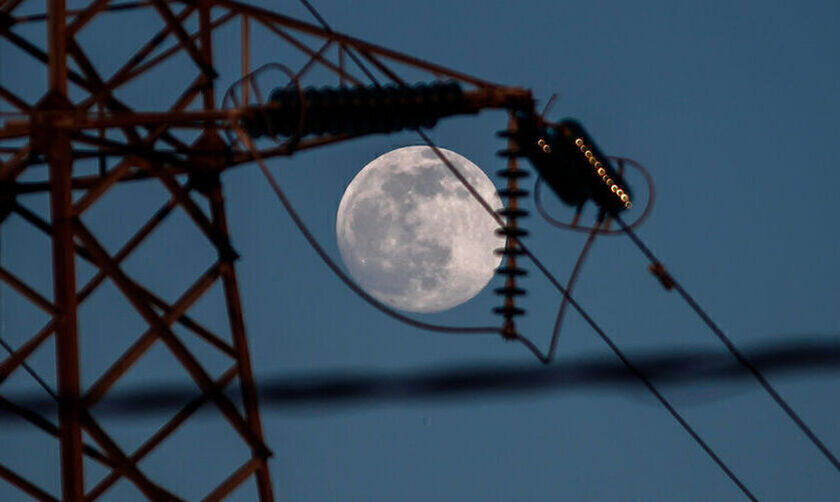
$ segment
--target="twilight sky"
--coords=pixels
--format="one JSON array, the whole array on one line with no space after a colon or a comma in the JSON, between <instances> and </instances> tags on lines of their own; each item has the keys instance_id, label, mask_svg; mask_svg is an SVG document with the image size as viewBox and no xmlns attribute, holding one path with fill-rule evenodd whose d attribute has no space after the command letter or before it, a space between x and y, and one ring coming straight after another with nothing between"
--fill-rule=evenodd
<instances>
[{"instance_id":1,"label":"twilight sky","mask_svg":"<svg viewBox=\"0 0 840 502\"><path fill-rule=\"evenodd\" d=\"M335 29L494 82L531 88L541 104L558 92L550 118L580 119L606 153L637 159L655 176L657 200L652 217L638 232L747 356L781 344L821 346L838 342L840 317L837 312L840 240L832 214L838 200L840 143L840 72L836 63L840 9L835 2L499 1L408 2L319 0L315 5ZM581 500L740 500L744 496L649 393L632 378L575 377L586 360L624 376L618 360L577 314L570 314L559 344L556 385L444 394L405 391L417 376L478 369L484 376L540 366L525 348L488 335L441 335L402 325L367 306L338 280L307 245L254 165L224 174L227 200L255 372L265 390L335 378L375 379L372 391L343 399L294 399L279 391L261 404L277 500ZM720 370L698 378L654 380L701 435L760 500L833 500L840 489L840 476L753 380ZM621 236L598 239L580 280L575 297L633 360L678 353L702 354L730 366L724 347L677 296L663 290L630 240ZM335 216L343 190L365 163L394 148L422 143L415 133L365 138L268 162L310 228L336 260ZM148 475L189 500L200 498L241 462L244 446L217 412L201 414L140 466ZM212 262L213 253L182 213L177 213L125 265L130 274L171 301ZM90 384L146 327L108 282L81 311L83 383ZM834 453L840 452L836 364L819 368L768 372L769 379ZM110 250L118 248L167 196L154 182L120 186L84 216ZM507 126L504 112L484 112L478 116L447 119L429 133L436 143L474 161L500 186L497 131ZM0 461L58 493L58 450L54 442L20 422L0 421ZM134 46L159 27L160 19L149 11L98 18L80 37L107 76ZM3 224L1 261L50 296L49 241L15 217ZM534 211L522 224L532 235L525 241L562 281L569 273L585 237L552 228ZM561 297L531 264L521 331L545 348ZM189 388L189 377L158 344L114 391ZM35 102L43 92L45 72L0 38L0 81ZM17 347L45 320L8 287L0 285L0 336ZM100 419L127 449L137 445L169 417L165 411L141 408L129 413L101 413ZM149 110L166 101L186 77L177 58L159 70L160 80L122 91L125 99ZM484 326L501 322L492 313L496 281L475 299L450 312L419 317L434 322ZM254 30L253 66L273 61L298 66L301 59L267 31ZM238 77L237 25L216 42L222 91ZM224 328L218 288L189 312L210 327ZM37 395L38 387L21 371L0 387L0 395ZM54 378L53 344L46 344L32 363L48 379ZM314 23L297 2L263 2L258 4ZM122 480L104 500L138 500L135 488ZM32 195L21 201L38 212L48 211L46 198ZM249 481L230 500L255 500L255 484ZM17 491L0 481L0 500L19 500ZM43 25L15 27L16 32L37 39ZM220 373L225 362L206 350L208 368ZM26 2L19 12L41 12L40 2ZM92 483L104 474L98 467L85 465ZM558 202L548 201L552 213L569 216ZM80 278L90 277L90 269L80 264ZM637 194L644 184L630 176Z\"/></svg>"}]
</instances>

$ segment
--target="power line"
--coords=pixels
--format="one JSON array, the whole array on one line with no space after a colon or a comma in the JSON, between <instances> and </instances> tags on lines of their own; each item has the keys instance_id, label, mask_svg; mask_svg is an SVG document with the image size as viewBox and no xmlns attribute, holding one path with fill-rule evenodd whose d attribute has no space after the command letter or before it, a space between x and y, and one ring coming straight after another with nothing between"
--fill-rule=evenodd
<instances>
[{"instance_id":1,"label":"power line","mask_svg":"<svg viewBox=\"0 0 840 502\"><path fill-rule=\"evenodd\" d=\"M309 244L329 268L355 293L367 302L384 313L400 321L418 328L449 333L465 332L476 333L500 333L499 328L463 328L433 325L407 317L379 302L368 294L343 272L320 245L301 218L255 148L251 139L238 125L232 122L234 128L242 141L250 151L280 201ZM519 243L523 250L555 287L582 316L618 357L628 370L639 379L694 440L751 501L758 500L734 473L659 391L641 370L634 366L612 340L575 300L528 248ZM449 161L423 131L418 132L450 170L491 214L495 218L501 219L475 189ZM537 348L527 338L517 335L518 340L533 351Z\"/></svg>"},{"instance_id":2,"label":"power line","mask_svg":"<svg viewBox=\"0 0 840 502\"><path fill-rule=\"evenodd\" d=\"M763 375L735 346L729 338L684 288L667 270L662 263L634 232L619 216L613 216L622 228L641 251L651 262L651 270L660 280L666 288L676 290L685 301L721 341L742 366L752 374L764 389L809 439L832 464L840 472L840 462L827 447L768 381Z\"/></svg>"},{"instance_id":3,"label":"power line","mask_svg":"<svg viewBox=\"0 0 840 502\"><path fill-rule=\"evenodd\" d=\"M750 500L758 500L711 448L695 431L643 373L631 363L615 344L571 296L570 294L525 245L514 236L509 237L517 242L522 250L561 293L566 301L576 309L607 344L631 372L638 377L678 422ZM389 313L390 309L376 301L355 284L341 271L320 246L297 214L254 147L250 137L247 137L238 125L232 122L239 136L247 145L280 200L304 236L326 264L354 291L380 310L389 315L413 325L420 325L424 324L395 312ZM421 129L417 127L416 131L452 173L497 223L503 229L507 228L505 221L501 217L477 191ZM306 0L300 0L327 30L332 30L315 8ZM529 341L517 333L517 338L533 351L537 348ZM406 87L405 82L399 80L393 72L389 72L399 85ZM378 85L371 75L365 72Z\"/></svg>"},{"instance_id":4,"label":"power line","mask_svg":"<svg viewBox=\"0 0 840 502\"><path fill-rule=\"evenodd\" d=\"M599 221L591 230L574 266L566 285L566 289L571 294L582 269L584 263L598 235L601 225ZM568 297L564 295L556 318L548 351L545 357L551 362L556 352L557 346L562 325L568 305Z\"/></svg>"},{"instance_id":5,"label":"power line","mask_svg":"<svg viewBox=\"0 0 840 502\"><path fill-rule=\"evenodd\" d=\"M340 44L340 48L346 51L353 61L372 82L376 87L380 87L378 80L358 58L354 52L343 44ZM313 5L307 0L299 0L328 33L332 33L333 31L331 27Z\"/></svg>"},{"instance_id":6,"label":"power line","mask_svg":"<svg viewBox=\"0 0 840 502\"><path fill-rule=\"evenodd\" d=\"M595 331L616 355L628 370L638 378L686 431L691 437L750 500L757 501L757 499L745 485L670 403L657 389L646 375L630 361L606 333L569 293L554 276L530 250L526 245L519 241L520 247L541 272ZM496 213L469 182L442 153L439 149L423 131L418 130L419 134L447 167L500 225L504 223L500 216ZM518 339L532 351L536 350L534 343L518 334Z\"/></svg>"}]
</instances>

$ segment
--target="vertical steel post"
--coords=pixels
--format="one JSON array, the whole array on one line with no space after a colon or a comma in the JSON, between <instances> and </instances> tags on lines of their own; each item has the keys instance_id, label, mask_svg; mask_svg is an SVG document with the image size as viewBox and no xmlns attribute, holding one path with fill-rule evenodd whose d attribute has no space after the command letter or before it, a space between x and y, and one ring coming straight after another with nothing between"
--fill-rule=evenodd
<instances>
[{"instance_id":1,"label":"vertical steel post","mask_svg":"<svg viewBox=\"0 0 840 502\"><path fill-rule=\"evenodd\" d=\"M221 256L222 264L222 277L229 318L239 369L240 390L242 394L247 423L256 436L263 439L263 432L259 410L256 383L252 372L250 352L245 329L244 318L235 267L231 256ZM268 465L269 452L261 451L252 451L253 455L260 459L260 465L256 472L258 489L261 501L270 502L274 500L272 485ZM229 236L221 184L217 183L209 191L214 223L224 235Z\"/></svg>"},{"instance_id":2,"label":"vertical steel post","mask_svg":"<svg viewBox=\"0 0 840 502\"><path fill-rule=\"evenodd\" d=\"M51 205L54 288L54 301L58 312L56 318L56 350L59 403L59 428L63 501L81 502L84 497L82 450L80 386L75 257L72 224L72 190L71 185L73 158L69 136L66 132L56 129L51 130L48 117L41 125L41 142L49 163ZM43 103L46 115L67 103L67 64L66 9L65 0L49 0L48 5L48 63L49 97Z\"/></svg>"},{"instance_id":3,"label":"vertical steel post","mask_svg":"<svg viewBox=\"0 0 840 502\"><path fill-rule=\"evenodd\" d=\"M67 57L66 22L66 7L65 0L49 0L47 9L48 23L48 75L50 91L66 96L67 92Z\"/></svg>"},{"instance_id":4,"label":"vertical steel post","mask_svg":"<svg viewBox=\"0 0 840 502\"><path fill-rule=\"evenodd\" d=\"M199 4L200 49L201 56L206 67L213 68L212 24L211 21L211 6L208 2L201 0ZM215 87L213 82L209 81L203 89L203 101L204 109L209 111L215 109Z\"/></svg>"},{"instance_id":5,"label":"vertical steel post","mask_svg":"<svg viewBox=\"0 0 840 502\"><path fill-rule=\"evenodd\" d=\"M237 355L240 385L248 428L262 442L263 434L255 382L252 371L248 344L244 324L244 319L234 264L235 256L227 250L220 249L221 270L224 290L234 345ZM215 131L207 129L204 138L213 149L219 147L219 157L210 159L205 167L211 169L214 173L205 175L212 180L207 187L207 195L210 201L214 224L227 241L229 235L219 174L225 165L216 165L221 157L224 144ZM211 14L211 3L205 0L199 0L200 49L204 64L208 67L213 68L213 56ZM274 498L268 466L268 458L271 453L263 448L256 449L252 445L252 455L259 463L256 472L258 490L261 502L272 502ZM215 93L214 82L210 81L202 90L204 110L209 111L215 110ZM243 26L248 26L243 15Z\"/></svg>"},{"instance_id":6,"label":"vertical steel post","mask_svg":"<svg viewBox=\"0 0 840 502\"><path fill-rule=\"evenodd\" d=\"M82 461L79 355L77 323L76 271L72 227L72 196L71 185L72 157L69 138L65 132L53 129L49 134L49 146L46 152L49 160L51 197L53 270L54 278L54 302L57 310L56 325L56 339L61 457L63 495L65 501L82 501L84 496Z\"/></svg>"}]
</instances>

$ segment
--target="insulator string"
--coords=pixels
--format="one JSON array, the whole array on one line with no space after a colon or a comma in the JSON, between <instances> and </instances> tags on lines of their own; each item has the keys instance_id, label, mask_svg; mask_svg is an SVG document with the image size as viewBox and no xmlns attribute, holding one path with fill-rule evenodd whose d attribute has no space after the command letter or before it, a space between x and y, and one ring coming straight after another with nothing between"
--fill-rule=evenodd
<instances>
[{"instance_id":1,"label":"insulator string","mask_svg":"<svg viewBox=\"0 0 840 502\"><path fill-rule=\"evenodd\" d=\"M584 319L622 362L626 368L640 380L690 436L695 441L742 492L749 500L754 501L758 500L737 476L699 435L655 386L649 378L627 358L620 349L606 333L580 305L536 256L531 252L529 248L519 241L519 246L537 267L540 271L563 296L568 302ZM423 131L418 130L419 134L433 150L438 157L461 182L470 193L500 226L505 226L503 221L469 182L442 153ZM516 339L547 365L547 362L535 344L528 338L518 334Z\"/></svg>"},{"instance_id":2,"label":"insulator string","mask_svg":"<svg viewBox=\"0 0 840 502\"><path fill-rule=\"evenodd\" d=\"M628 163L643 175L648 186L648 200L646 205L640 216L629 225L633 229L640 227L651 215L655 199L655 186L653 178L644 166L637 162L631 159L613 156L609 158L618 162L621 167ZM535 207L544 220L553 226L561 229L579 232L587 232L591 231L591 227L580 226L563 222L551 216L545 208L542 198L542 177L538 177L534 189L534 197ZM603 226L599 232L600 235L611 236L624 234L622 230L611 230Z\"/></svg>"},{"instance_id":3,"label":"insulator string","mask_svg":"<svg viewBox=\"0 0 840 502\"><path fill-rule=\"evenodd\" d=\"M571 296L570 294L525 245L513 234L508 238L517 241L520 248L568 301L584 318L633 374L637 376L666 409L724 472L751 501L758 500L711 448L693 429L644 374L630 362L617 346ZM354 291L380 310L410 324L419 323L396 312L390 313L391 309L372 298L344 274L323 250L297 215L293 208L248 138L244 136L244 132L234 123L237 132L247 143L259 165L277 195L305 237L327 265ZM432 148L436 155L497 223L503 230L507 229L505 222L468 181L443 154L440 150L421 129L417 128L418 135ZM530 349L536 349L532 342L516 334L517 339ZM317 11L305 0L300 0L318 17ZM325 21L321 21L325 28L329 29ZM500 333L495 327L493 332Z\"/></svg>"},{"instance_id":4,"label":"insulator string","mask_svg":"<svg viewBox=\"0 0 840 502\"><path fill-rule=\"evenodd\" d=\"M497 154L503 157L507 157L506 168L496 173L507 179L506 189L497 191L499 195L507 199L505 207L496 211L497 215L505 219L505 225L496 230L496 234L506 238L504 247L495 251L503 256L503 264L495 273L505 278L504 287L496 289L496 293L503 297L503 305L492 310L503 317L502 333L505 339L513 340L517 339L516 318L525 314L525 310L516 305L516 298L525 294L524 289L517 287L517 277L526 275L527 271L519 267L518 260L522 253L519 249L519 239L528 235L527 231L519 227L519 218L527 216L528 212L520 207L519 198L528 194L519 187L519 180L528 176L528 172L520 169L517 158L521 147L516 136L518 125L515 117L511 116L508 127L504 134L508 137L508 148Z\"/></svg>"}]
</instances>

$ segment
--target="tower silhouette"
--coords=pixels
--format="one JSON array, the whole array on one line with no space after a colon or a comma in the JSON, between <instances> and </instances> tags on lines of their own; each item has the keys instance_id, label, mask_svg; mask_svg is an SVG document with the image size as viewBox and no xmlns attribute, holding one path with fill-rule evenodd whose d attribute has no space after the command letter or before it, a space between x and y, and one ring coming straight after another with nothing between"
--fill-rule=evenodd
<instances>
[{"instance_id":1,"label":"tower silhouette","mask_svg":"<svg viewBox=\"0 0 840 502\"><path fill-rule=\"evenodd\" d=\"M68 10L65 0L47 0L45 14L19 14L23 0L8 0L0 6L0 36L8 46L15 47L46 71L44 86L24 96L11 85L0 81L0 98L4 111L0 124L0 226L13 214L50 237L52 288L46 293L27 283L15 270L0 267L0 280L49 316L46 325L0 357L0 407L54 437L60 452L61 495L52 492L0 463L0 477L37 500L95 500L123 477L150 500L180 500L179 496L147 475L138 464L180 428L205 404L220 412L250 452L226 478L214 480L205 500L219 500L253 477L262 501L275 499L268 462L271 451L264 438L235 264L238 257L230 238L220 173L260 158L270 158L352 139L382 129L293 130L276 144L263 140L255 150L244 148L235 135L240 126L260 121L268 96L259 79L275 69L273 85L298 91L304 104L303 83L318 69L335 80L314 82L346 90L383 84L406 88L402 73L455 82L465 90L456 113L475 113L485 108L518 109L532 106L530 91L494 84L333 31L325 24L312 24L232 0L132 1L92 0L82 9ZM197 395L134 451L124 451L92 412L111 389L160 341L195 382ZM175 301L168 301L126 270L124 262L175 210L183 211L214 252L214 260ZM112 361L100 362L107 368L90 386L82 386L80 341L86 335L79 323L79 307L107 279L147 325L142 336L126 340L128 348ZM108 251L101 237L82 218L86 211L117 186L126 182L155 183L164 188L169 199L115 252ZM99 18L112 15L154 14L161 23L138 49L118 56L122 64L108 77L79 37ZM40 412L3 396L3 382L14 373L30 369L27 360L51 338L55 343L57 424ZM174 102L129 102L118 97L121 89L162 77L155 69L178 54L187 56L193 76ZM250 41L254 23L269 32L304 64L292 73L286 63L253 74ZM218 31L238 22L239 47L224 47L241 58L241 79L222 100L215 42ZM215 332L188 315L191 307L217 283L222 286L230 337ZM229 359L229 370L215 375L175 330L176 325ZM23 194L49 193L49 216L39 214L18 200ZM110 472L94 486L85 486L84 457L103 466ZM290 124L306 118L305 106L293 112L275 111ZM92 278L79 286L79 261L94 267ZM142 22L128 27L121 22L112 26L116 38L120 29L144 30ZM43 26L43 40L30 34L23 26ZM240 403L224 391L238 384ZM398 107L390 112L380 106L380 114L408 112ZM332 111L326 106L317 113L328 116ZM43 382L51 393L53 382Z\"/></svg>"}]
</instances>

